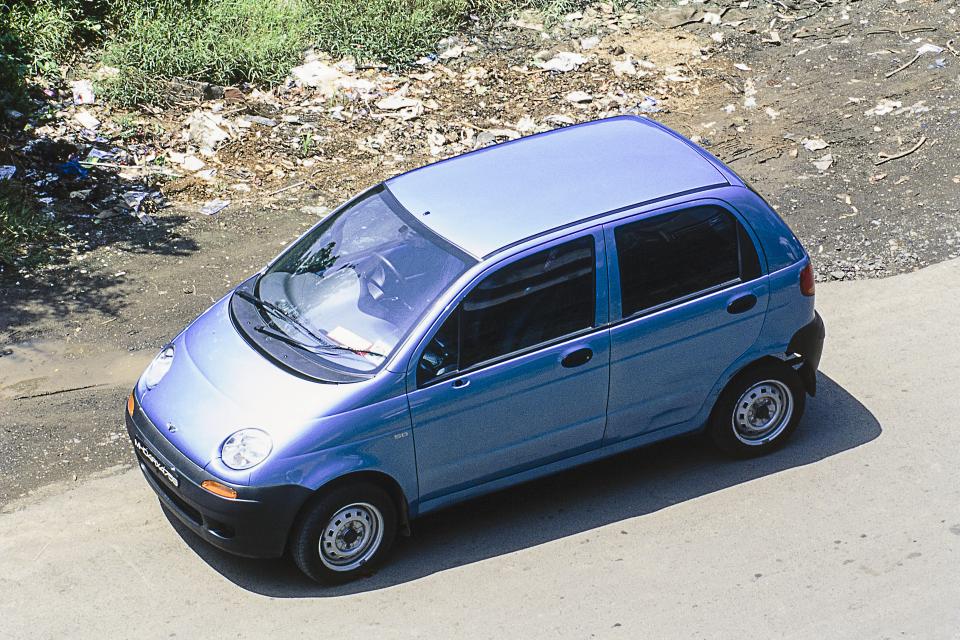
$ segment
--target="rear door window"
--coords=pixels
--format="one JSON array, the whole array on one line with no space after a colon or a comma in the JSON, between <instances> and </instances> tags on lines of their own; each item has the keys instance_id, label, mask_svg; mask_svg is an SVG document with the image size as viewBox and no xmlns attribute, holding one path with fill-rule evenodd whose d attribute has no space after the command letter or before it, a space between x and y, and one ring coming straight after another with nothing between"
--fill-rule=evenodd
<instances>
[{"instance_id":1,"label":"rear door window","mask_svg":"<svg viewBox=\"0 0 960 640\"><path fill-rule=\"evenodd\" d=\"M596 314L596 269L594 236L590 235L558 245L508 264L485 278L467 295L441 328L424 352L418 367L418 380L421 384L451 371L463 369L594 327Z\"/></svg>"},{"instance_id":2,"label":"rear door window","mask_svg":"<svg viewBox=\"0 0 960 640\"><path fill-rule=\"evenodd\" d=\"M614 230L621 286L622 316L626 317L704 292L760 276L760 267L756 250L750 237L731 213L718 206L703 206L654 216L621 225Z\"/></svg>"}]
</instances>

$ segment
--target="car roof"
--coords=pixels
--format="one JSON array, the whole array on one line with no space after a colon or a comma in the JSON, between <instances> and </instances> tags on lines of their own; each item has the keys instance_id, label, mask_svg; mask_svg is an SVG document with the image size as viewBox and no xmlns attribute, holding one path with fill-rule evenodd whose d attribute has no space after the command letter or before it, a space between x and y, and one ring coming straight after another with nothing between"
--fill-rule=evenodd
<instances>
[{"instance_id":1,"label":"car roof","mask_svg":"<svg viewBox=\"0 0 960 640\"><path fill-rule=\"evenodd\" d=\"M619 116L558 129L477 150L402 174L384 183L399 203L440 236L477 258L543 233L619 209L713 187L728 185L729 180L716 163L683 137L657 123L635 116Z\"/></svg>"}]
</instances>

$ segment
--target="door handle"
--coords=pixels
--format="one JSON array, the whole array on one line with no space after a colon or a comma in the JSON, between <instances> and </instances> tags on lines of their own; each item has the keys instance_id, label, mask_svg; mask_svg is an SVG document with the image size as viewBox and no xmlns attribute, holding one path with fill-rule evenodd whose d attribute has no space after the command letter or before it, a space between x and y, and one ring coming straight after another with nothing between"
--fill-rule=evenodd
<instances>
[{"instance_id":1,"label":"door handle","mask_svg":"<svg viewBox=\"0 0 960 640\"><path fill-rule=\"evenodd\" d=\"M465 378L458 378L453 382L452 387L455 389L462 389L467 387L470 383L469 379Z\"/></svg>"},{"instance_id":2,"label":"door handle","mask_svg":"<svg viewBox=\"0 0 960 640\"><path fill-rule=\"evenodd\" d=\"M591 360L594 352L588 347L583 347L565 354L561 362L562 367L571 368L585 364Z\"/></svg>"},{"instance_id":3,"label":"door handle","mask_svg":"<svg viewBox=\"0 0 960 640\"><path fill-rule=\"evenodd\" d=\"M753 294L745 294L730 301L727 307L727 312L731 314L739 314L750 310L757 304L757 297Z\"/></svg>"}]
</instances>

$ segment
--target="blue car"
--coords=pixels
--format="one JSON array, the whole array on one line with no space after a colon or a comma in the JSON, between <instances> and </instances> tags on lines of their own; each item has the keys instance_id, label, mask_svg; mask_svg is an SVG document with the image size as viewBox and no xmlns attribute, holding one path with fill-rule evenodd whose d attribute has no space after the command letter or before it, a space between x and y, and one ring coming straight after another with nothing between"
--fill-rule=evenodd
<instances>
[{"instance_id":1,"label":"blue car","mask_svg":"<svg viewBox=\"0 0 960 640\"><path fill-rule=\"evenodd\" d=\"M717 159L673 131L646 119L624 116L578 125L478 150L394 177L342 205L256 274L206 311L158 354L127 399L126 424L142 471L166 509L204 539L226 551L257 558L289 554L305 575L330 584L368 573L384 560L397 534L408 534L413 518L460 501L671 437L704 430L720 448L736 456L760 455L782 445L798 425L808 394L814 396L825 327L814 307L814 276L809 257L790 229L753 189Z\"/></svg>"}]
</instances>

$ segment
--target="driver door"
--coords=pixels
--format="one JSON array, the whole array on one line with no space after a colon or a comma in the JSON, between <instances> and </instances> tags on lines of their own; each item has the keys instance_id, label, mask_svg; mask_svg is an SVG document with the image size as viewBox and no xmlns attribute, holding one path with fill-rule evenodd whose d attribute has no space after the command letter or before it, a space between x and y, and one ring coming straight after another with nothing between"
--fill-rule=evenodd
<instances>
[{"instance_id":1,"label":"driver door","mask_svg":"<svg viewBox=\"0 0 960 640\"><path fill-rule=\"evenodd\" d=\"M476 281L414 359L417 367L416 387L408 394L413 424L421 500L427 500L528 470L597 447L603 439L609 379L609 330L596 328L605 325L607 313L607 281L602 237L598 230L498 264Z\"/></svg>"}]
</instances>

